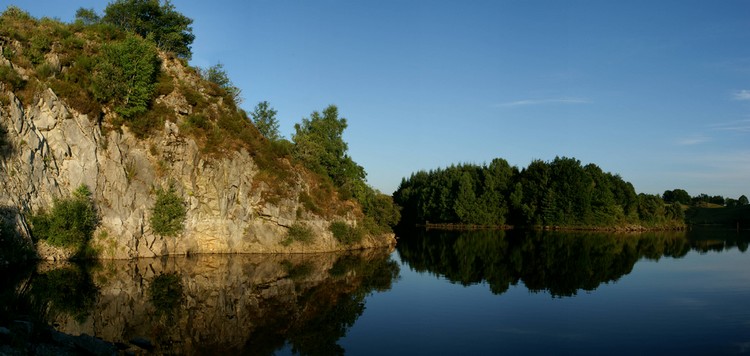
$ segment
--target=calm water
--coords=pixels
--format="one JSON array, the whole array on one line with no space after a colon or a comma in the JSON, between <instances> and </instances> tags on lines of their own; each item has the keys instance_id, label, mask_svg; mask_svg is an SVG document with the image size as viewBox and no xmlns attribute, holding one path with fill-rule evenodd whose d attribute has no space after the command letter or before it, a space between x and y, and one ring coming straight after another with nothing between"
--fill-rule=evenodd
<instances>
[{"instance_id":1,"label":"calm water","mask_svg":"<svg viewBox=\"0 0 750 356\"><path fill-rule=\"evenodd\" d=\"M125 344L136 338L147 339L154 353L212 354L234 352L253 354L499 354L503 353L544 354L727 354L750 353L750 254L746 253L750 237L747 232L709 230L686 233L608 234L481 231L460 233L415 231L402 233L396 251L373 250L349 254L203 256L130 261L109 261L89 266L41 264L32 272L7 281L3 291L19 290L5 305L29 305L20 300L27 299L50 306L47 317L63 331L73 334L85 333Z\"/></svg>"}]
</instances>

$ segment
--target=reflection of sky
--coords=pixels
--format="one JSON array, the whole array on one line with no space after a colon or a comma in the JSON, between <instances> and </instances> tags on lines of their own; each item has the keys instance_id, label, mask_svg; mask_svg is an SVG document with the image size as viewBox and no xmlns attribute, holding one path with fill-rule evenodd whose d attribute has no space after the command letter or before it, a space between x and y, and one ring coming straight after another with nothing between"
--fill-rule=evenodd
<instances>
[{"instance_id":1,"label":"reflection of sky","mask_svg":"<svg viewBox=\"0 0 750 356\"><path fill-rule=\"evenodd\" d=\"M691 251L685 258L676 259L665 257L658 261L640 260L631 273L614 283L603 284L593 292L579 291L578 296L567 298L552 298L548 293L531 293L520 283L501 295L492 295L487 284L464 287L426 273L416 272L402 264L401 279L390 291L370 296L366 303L367 309L340 343L350 354L378 354L386 351L397 354L435 354L562 353L623 354L646 353L717 354L747 351L750 344L750 310L747 306L750 301L750 254L734 250L702 254Z\"/></svg>"}]
</instances>

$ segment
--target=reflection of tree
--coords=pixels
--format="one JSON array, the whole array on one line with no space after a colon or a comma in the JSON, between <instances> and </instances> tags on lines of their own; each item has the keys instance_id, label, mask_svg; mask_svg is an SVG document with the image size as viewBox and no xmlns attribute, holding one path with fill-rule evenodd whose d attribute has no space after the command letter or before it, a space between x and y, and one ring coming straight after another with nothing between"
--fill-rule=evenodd
<instances>
[{"instance_id":1,"label":"reflection of tree","mask_svg":"<svg viewBox=\"0 0 750 356\"><path fill-rule=\"evenodd\" d=\"M71 264L64 267L57 268L32 276L30 294L34 304L46 306L49 316L53 318L60 314L72 316L76 320L83 323L89 315L97 299L99 290L93 281L90 271L91 266L84 264Z\"/></svg>"},{"instance_id":2,"label":"reflection of tree","mask_svg":"<svg viewBox=\"0 0 750 356\"><path fill-rule=\"evenodd\" d=\"M684 234L661 232L627 235L585 232L564 232L512 231L468 231L464 232L448 231L411 231L401 238L397 247L403 260L418 271L427 271L444 276L452 282L468 285L486 281L494 294L501 294L520 281L531 291L547 291L554 296L573 296L580 290L595 290L600 284L617 280L630 272L637 261L642 258L657 260L664 256L678 258L685 256L692 248L700 251L713 250L720 251L735 245L741 250L747 246L747 240L710 242L693 241L686 238Z\"/></svg>"},{"instance_id":3,"label":"reflection of tree","mask_svg":"<svg viewBox=\"0 0 750 356\"><path fill-rule=\"evenodd\" d=\"M164 315L169 317L173 316L175 311L184 300L183 287L180 277L177 273L162 273L155 277L152 281L149 287L149 292L150 300L155 309L157 314Z\"/></svg>"},{"instance_id":4,"label":"reflection of tree","mask_svg":"<svg viewBox=\"0 0 750 356\"><path fill-rule=\"evenodd\" d=\"M298 304L306 306L297 322L293 323L288 336L293 352L304 355L343 355L345 350L337 342L348 330L362 314L365 308L365 297L374 291L384 291L390 289L393 281L398 278L400 271L397 263L389 258L382 258L371 260L365 259L355 255L344 255L337 260L329 271L329 275L333 276L329 285L324 285L309 290L298 299Z\"/></svg>"},{"instance_id":5,"label":"reflection of tree","mask_svg":"<svg viewBox=\"0 0 750 356\"><path fill-rule=\"evenodd\" d=\"M282 261L282 267L287 273L289 279L295 281L295 289L300 291L292 307L276 298L266 299L257 309L267 312L258 318L260 324L247 340L245 347L254 354L271 354L288 343L294 353L305 355L329 355L344 354L344 349L337 343L362 314L365 308L365 297L375 291L385 291L391 288L393 281L399 277L400 272L399 265L386 254L371 256L356 254L345 254L338 257L326 273L328 277L321 283L311 286L295 271L304 270L304 276L313 275L311 264L305 262L294 264L289 261Z\"/></svg>"},{"instance_id":6,"label":"reflection of tree","mask_svg":"<svg viewBox=\"0 0 750 356\"><path fill-rule=\"evenodd\" d=\"M42 323L56 322L60 331L75 335L84 333L97 336L111 342L127 344L134 338L147 338L153 346L151 352L173 354L271 354L288 345L295 353L307 355L326 354L341 354L345 351L338 343L363 313L367 296L376 291L387 291L400 273L399 266L385 250L372 250L345 254L266 256L204 256L164 260L107 261L104 268L67 264L52 270L59 265L42 264L33 272L34 266L17 278L3 280L0 302L3 306L0 321L15 320L18 311L39 315Z\"/></svg>"}]
</instances>

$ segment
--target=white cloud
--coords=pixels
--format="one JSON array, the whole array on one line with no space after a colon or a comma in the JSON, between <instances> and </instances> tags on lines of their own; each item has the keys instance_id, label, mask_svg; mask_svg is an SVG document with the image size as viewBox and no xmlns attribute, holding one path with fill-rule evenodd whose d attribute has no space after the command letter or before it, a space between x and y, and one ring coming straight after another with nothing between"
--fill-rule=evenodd
<instances>
[{"instance_id":1,"label":"white cloud","mask_svg":"<svg viewBox=\"0 0 750 356\"><path fill-rule=\"evenodd\" d=\"M538 99L532 99L520 100L508 102L501 103L494 106L501 107L511 107L530 106L552 104L588 104L593 102L589 99L583 98L564 97L562 98Z\"/></svg>"},{"instance_id":2,"label":"white cloud","mask_svg":"<svg viewBox=\"0 0 750 356\"><path fill-rule=\"evenodd\" d=\"M711 141L710 137L699 135L701 136L696 136L679 139L677 142L678 145L685 146L689 146L696 145L704 143Z\"/></svg>"},{"instance_id":3,"label":"white cloud","mask_svg":"<svg viewBox=\"0 0 750 356\"><path fill-rule=\"evenodd\" d=\"M720 131L730 131L740 133L750 133L750 118L745 120L741 120L723 123L715 124L710 126L712 129Z\"/></svg>"},{"instance_id":4,"label":"white cloud","mask_svg":"<svg viewBox=\"0 0 750 356\"><path fill-rule=\"evenodd\" d=\"M733 93L732 96L734 100L745 101L750 101L750 90L744 89L740 90Z\"/></svg>"}]
</instances>

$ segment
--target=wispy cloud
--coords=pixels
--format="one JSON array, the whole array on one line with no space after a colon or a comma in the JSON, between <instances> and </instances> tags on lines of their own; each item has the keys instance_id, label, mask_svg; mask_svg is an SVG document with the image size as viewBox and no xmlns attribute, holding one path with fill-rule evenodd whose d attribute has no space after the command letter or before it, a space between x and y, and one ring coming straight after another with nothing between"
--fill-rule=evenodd
<instances>
[{"instance_id":1,"label":"wispy cloud","mask_svg":"<svg viewBox=\"0 0 750 356\"><path fill-rule=\"evenodd\" d=\"M685 146L689 146L696 145L704 143L711 141L711 138L706 136L700 135L699 136L695 136L679 139L677 142L678 145Z\"/></svg>"},{"instance_id":2,"label":"wispy cloud","mask_svg":"<svg viewBox=\"0 0 750 356\"><path fill-rule=\"evenodd\" d=\"M529 99L506 102L494 105L500 107L512 107L531 106L553 104L589 104L593 102L589 99L585 98L565 97L561 98L535 99Z\"/></svg>"},{"instance_id":3,"label":"wispy cloud","mask_svg":"<svg viewBox=\"0 0 750 356\"><path fill-rule=\"evenodd\" d=\"M741 120L715 124L710 126L713 130L722 131L730 131L738 133L750 133L750 119L744 119L746 120Z\"/></svg>"},{"instance_id":4,"label":"wispy cloud","mask_svg":"<svg viewBox=\"0 0 750 356\"><path fill-rule=\"evenodd\" d=\"M732 97L734 100L745 101L750 101L750 90L744 89L742 90L736 91L732 93Z\"/></svg>"}]
</instances>

